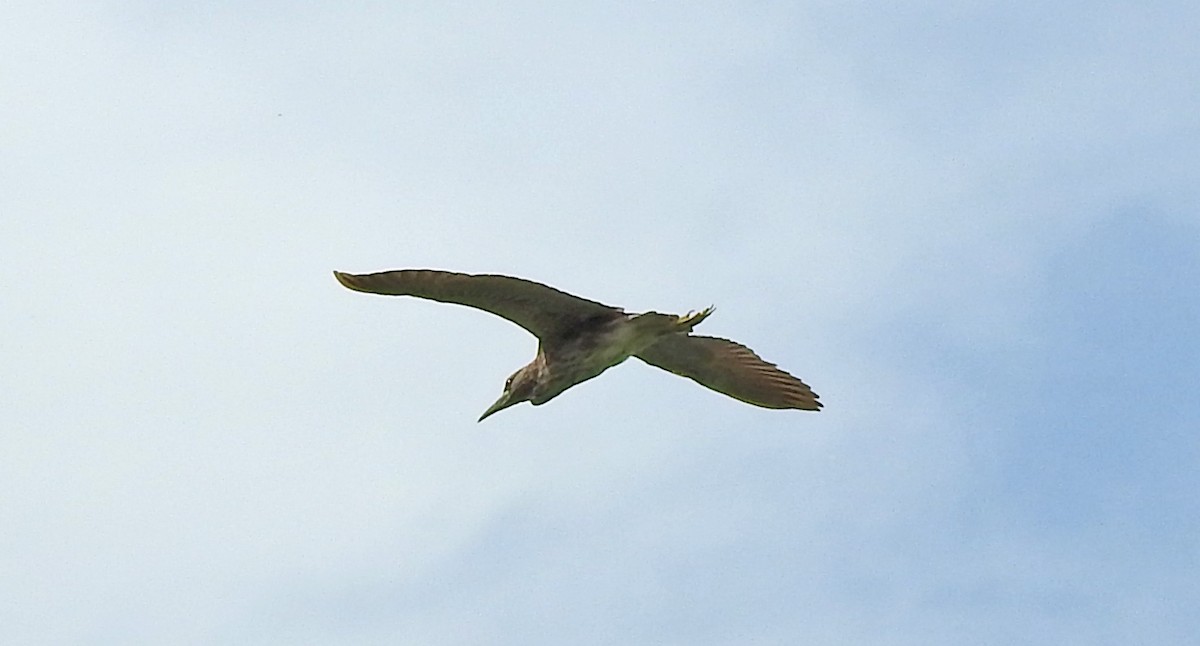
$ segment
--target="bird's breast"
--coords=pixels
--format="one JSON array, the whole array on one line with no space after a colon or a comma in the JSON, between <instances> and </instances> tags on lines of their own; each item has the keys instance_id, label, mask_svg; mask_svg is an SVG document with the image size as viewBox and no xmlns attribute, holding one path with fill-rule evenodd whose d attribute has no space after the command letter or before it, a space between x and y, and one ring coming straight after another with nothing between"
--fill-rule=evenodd
<instances>
[{"instance_id":1,"label":"bird's breast","mask_svg":"<svg viewBox=\"0 0 1200 646\"><path fill-rule=\"evenodd\" d=\"M619 364L636 352L644 348L652 339L644 339L637 326L630 324L630 317L623 317L550 347L542 347L545 358L545 364L542 382L532 401L536 404L546 401L574 385L597 376L609 368Z\"/></svg>"}]
</instances>

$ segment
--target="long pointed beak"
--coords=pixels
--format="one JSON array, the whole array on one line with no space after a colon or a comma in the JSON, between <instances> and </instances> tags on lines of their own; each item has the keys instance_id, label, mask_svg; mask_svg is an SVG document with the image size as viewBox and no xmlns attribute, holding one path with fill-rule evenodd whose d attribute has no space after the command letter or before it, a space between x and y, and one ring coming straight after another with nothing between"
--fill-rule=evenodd
<instances>
[{"instance_id":1,"label":"long pointed beak","mask_svg":"<svg viewBox=\"0 0 1200 646\"><path fill-rule=\"evenodd\" d=\"M513 405L518 402L510 400L510 393L506 392L491 406L487 409L477 421L477 422L481 422L486 418L499 411Z\"/></svg>"}]
</instances>

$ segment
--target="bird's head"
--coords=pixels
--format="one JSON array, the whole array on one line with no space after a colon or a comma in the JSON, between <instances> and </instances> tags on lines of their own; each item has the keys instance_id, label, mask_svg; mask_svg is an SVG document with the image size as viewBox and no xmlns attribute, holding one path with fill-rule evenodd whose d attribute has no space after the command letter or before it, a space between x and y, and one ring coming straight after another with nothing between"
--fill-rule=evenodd
<instances>
[{"instance_id":1,"label":"bird's head","mask_svg":"<svg viewBox=\"0 0 1200 646\"><path fill-rule=\"evenodd\" d=\"M513 373L506 381L503 394L494 404L485 411L478 421L482 420L501 410L521 402L530 400L537 382L538 371L534 362Z\"/></svg>"}]
</instances>

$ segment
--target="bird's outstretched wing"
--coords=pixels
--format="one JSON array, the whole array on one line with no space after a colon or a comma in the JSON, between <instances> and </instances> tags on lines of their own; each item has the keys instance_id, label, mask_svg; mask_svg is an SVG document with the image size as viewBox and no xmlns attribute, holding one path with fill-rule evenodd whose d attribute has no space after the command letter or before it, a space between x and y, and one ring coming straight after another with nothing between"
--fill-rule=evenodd
<instances>
[{"instance_id":1,"label":"bird's outstretched wing","mask_svg":"<svg viewBox=\"0 0 1200 646\"><path fill-rule=\"evenodd\" d=\"M389 295L405 295L473 307L498 315L519 325L541 339L555 338L579 323L594 318L620 315L622 310L574 296L540 283L503 275L477 275L431 270L396 270L361 275L333 272L338 281L347 288L362 292Z\"/></svg>"},{"instance_id":2,"label":"bird's outstretched wing","mask_svg":"<svg viewBox=\"0 0 1200 646\"><path fill-rule=\"evenodd\" d=\"M819 410L822 405L809 387L800 380L761 358L749 348L729 340L715 337L686 335L669 335L635 355L645 362L678 375L689 378L704 386L747 403L767 408L786 409Z\"/></svg>"}]
</instances>

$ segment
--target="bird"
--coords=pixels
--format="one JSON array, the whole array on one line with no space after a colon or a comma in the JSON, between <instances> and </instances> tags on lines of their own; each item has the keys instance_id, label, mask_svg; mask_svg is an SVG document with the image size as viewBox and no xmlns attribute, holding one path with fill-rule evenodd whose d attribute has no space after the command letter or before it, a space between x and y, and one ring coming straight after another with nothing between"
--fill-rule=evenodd
<instances>
[{"instance_id":1,"label":"bird","mask_svg":"<svg viewBox=\"0 0 1200 646\"><path fill-rule=\"evenodd\" d=\"M746 346L727 339L693 334L693 329L714 312L713 306L683 316L653 312L630 314L622 309L575 296L541 283L506 275L461 273L427 269L403 269L364 274L333 272L340 284L354 291L383 295L409 296L476 308L503 317L533 334L540 341L536 357L507 378L502 395L478 418L479 422L500 411L526 400L536 407L546 403L568 389L592 378L632 357L743 402L765 408L819 411L823 405L807 384L762 358Z\"/></svg>"}]
</instances>

